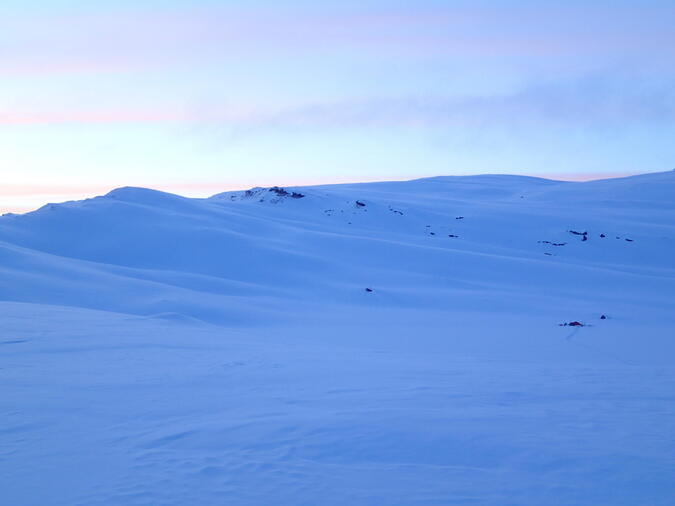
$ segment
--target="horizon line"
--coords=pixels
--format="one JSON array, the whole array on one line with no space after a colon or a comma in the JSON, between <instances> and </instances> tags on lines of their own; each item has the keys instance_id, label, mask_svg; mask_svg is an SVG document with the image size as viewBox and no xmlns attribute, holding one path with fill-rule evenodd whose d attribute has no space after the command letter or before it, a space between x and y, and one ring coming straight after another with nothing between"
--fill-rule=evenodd
<instances>
[{"instance_id":1,"label":"horizon line","mask_svg":"<svg viewBox=\"0 0 675 506\"><path fill-rule=\"evenodd\" d=\"M4 184L0 191L0 214L25 214L49 204L77 201L104 195L117 188L132 187L143 188L170 193L190 198L205 198L220 193L231 191L238 191L256 187L267 187L259 181L252 180L235 182L231 179L227 181L176 181L134 184L119 184L115 183L103 184L62 184L26 183ZM627 177L651 173L652 172L629 173L625 172L605 173L545 173L529 174L484 172L471 174L440 174L407 178L378 178L358 180L336 178L328 182L324 179L297 183L292 181L276 186L293 187L301 187L386 182L401 182L438 177L466 177L490 175L531 177L563 182L584 182ZM17 201L12 204L8 200Z\"/></svg>"}]
</instances>

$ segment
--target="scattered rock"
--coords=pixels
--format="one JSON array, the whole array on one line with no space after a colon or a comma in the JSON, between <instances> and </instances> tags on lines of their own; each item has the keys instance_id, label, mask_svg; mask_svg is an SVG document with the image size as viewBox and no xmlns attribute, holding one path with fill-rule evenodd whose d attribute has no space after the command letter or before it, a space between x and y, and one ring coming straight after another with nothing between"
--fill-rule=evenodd
<instances>
[{"instance_id":1,"label":"scattered rock","mask_svg":"<svg viewBox=\"0 0 675 506\"><path fill-rule=\"evenodd\" d=\"M460 236L452 234L448 234L448 237L453 238L457 238Z\"/></svg>"},{"instance_id":2,"label":"scattered rock","mask_svg":"<svg viewBox=\"0 0 675 506\"><path fill-rule=\"evenodd\" d=\"M603 320L607 319L606 314L605 316L604 314L600 316L600 319Z\"/></svg>"},{"instance_id":3,"label":"scattered rock","mask_svg":"<svg viewBox=\"0 0 675 506\"><path fill-rule=\"evenodd\" d=\"M605 234L600 234L600 238L605 238L606 237Z\"/></svg>"},{"instance_id":4,"label":"scattered rock","mask_svg":"<svg viewBox=\"0 0 675 506\"><path fill-rule=\"evenodd\" d=\"M435 235L435 233L434 232L430 232L430 235Z\"/></svg>"},{"instance_id":5,"label":"scattered rock","mask_svg":"<svg viewBox=\"0 0 675 506\"><path fill-rule=\"evenodd\" d=\"M459 216L454 219L459 220L464 219L464 218L463 216Z\"/></svg>"},{"instance_id":6,"label":"scattered rock","mask_svg":"<svg viewBox=\"0 0 675 506\"><path fill-rule=\"evenodd\" d=\"M630 242L634 242L632 239L626 238L625 241Z\"/></svg>"},{"instance_id":7,"label":"scattered rock","mask_svg":"<svg viewBox=\"0 0 675 506\"><path fill-rule=\"evenodd\" d=\"M585 236L587 236L588 232L587 231L581 232L580 232L573 230L568 230L568 232L574 235Z\"/></svg>"},{"instance_id":8,"label":"scattered rock","mask_svg":"<svg viewBox=\"0 0 675 506\"><path fill-rule=\"evenodd\" d=\"M366 205L366 204L360 201L356 200L355 203L356 206L359 207L365 207Z\"/></svg>"},{"instance_id":9,"label":"scattered rock","mask_svg":"<svg viewBox=\"0 0 675 506\"><path fill-rule=\"evenodd\" d=\"M576 321L572 321L574 322L571 322L567 325L571 326L580 327L585 325L580 322Z\"/></svg>"},{"instance_id":10,"label":"scattered rock","mask_svg":"<svg viewBox=\"0 0 675 506\"><path fill-rule=\"evenodd\" d=\"M292 192L291 197L297 199L306 197L305 196L305 195L298 192Z\"/></svg>"},{"instance_id":11,"label":"scattered rock","mask_svg":"<svg viewBox=\"0 0 675 506\"><path fill-rule=\"evenodd\" d=\"M544 255L551 256L552 256L552 253L545 252Z\"/></svg>"},{"instance_id":12,"label":"scattered rock","mask_svg":"<svg viewBox=\"0 0 675 506\"><path fill-rule=\"evenodd\" d=\"M371 293L369 292L373 292L373 289L369 288L365 288L365 291Z\"/></svg>"},{"instance_id":13,"label":"scattered rock","mask_svg":"<svg viewBox=\"0 0 675 506\"><path fill-rule=\"evenodd\" d=\"M289 192L282 188L276 186L269 188L268 192L272 192L279 196L286 196L290 195Z\"/></svg>"}]
</instances>

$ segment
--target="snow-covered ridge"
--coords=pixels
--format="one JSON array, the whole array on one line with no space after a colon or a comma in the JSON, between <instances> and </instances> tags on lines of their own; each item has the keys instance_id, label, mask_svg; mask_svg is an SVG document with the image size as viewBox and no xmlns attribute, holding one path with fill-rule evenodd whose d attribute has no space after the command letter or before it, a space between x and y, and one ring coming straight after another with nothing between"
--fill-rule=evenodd
<instances>
[{"instance_id":1,"label":"snow-covered ridge","mask_svg":"<svg viewBox=\"0 0 675 506\"><path fill-rule=\"evenodd\" d=\"M102 197L45 206L36 212L0 218L0 252L5 283L0 287L2 300L61 304L145 315L168 312L224 323L240 320L238 306L275 309L286 296L310 305L325 302L395 305L478 305L484 289L508 294L512 303L541 305L549 297L603 296L610 300L631 300L636 292L660 305L672 294L675 265L675 171L626 178L576 183L503 175L429 178L411 181L286 188L273 187L218 194L206 199L194 199L143 188L119 188ZM364 300L366 287L374 289L373 296Z\"/></svg>"}]
</instances>

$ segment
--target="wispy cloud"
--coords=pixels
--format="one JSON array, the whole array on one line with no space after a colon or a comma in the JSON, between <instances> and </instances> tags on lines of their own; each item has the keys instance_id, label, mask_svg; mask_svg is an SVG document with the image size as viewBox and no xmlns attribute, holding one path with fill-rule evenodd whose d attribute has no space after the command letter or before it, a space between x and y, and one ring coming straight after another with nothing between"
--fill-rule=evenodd
<instances>
[{"instance_id":1,"label":"wispy cloud","mask_svg":"<svg viewBox=\"0 0 675 506\"><path fill-rule=\"evenodd\" d=\"M152 67L187 62L214 62L243 57L320 54L348 54L355 58L364 55L401 58L460 57L531 57L549 59L566 55L582 59L604 57L655 59L675 55L675 35L670 22L675 18L675 7L664 4L615 4L611 9L601 5L570 3L533 3L527 6L508 3L500 5L419 2L414 8L402 4L391 6L288 5L283 9L264 6L191 2L189 8L184 5L158 9L102 6L62 12L36 9L3 13L1 41L11 41L11 50L2 55L5 67L40 73L50 68L55 72L69 68L77 71L102 65L111 68L144 65Z\"/></svg>"},{"instance_id":2,"label":"wispy cloud","mask_svg":"<svg viewBox=\"0 0 675 506\"><path fill-rule=\"evenodd\" d=\"M659 84L622 81L610 82L604 79L584 79L579 81L539 85L509 94L486 96L375 98L361 100L307 104L295 108L246 118L239 126L242 134L268 128L287 129L345 128L362 127L397 127L428 128L452 126L457 127L507 127L513 125L554 125L603 127L658 124L675 125L675 89L667 83Z\"/></svg>"},{"instance_id":3,"label":"wispy cloud","mask_svg":"<svg viewBox=\"0 0 675 506\"><path fill-rule=\"evenodd\" d=\"M241 105L236 108L228 108L217 105L192 110L159 108L154 109L50 111L26 113L18 112L0 112L0 125L32 125L70 123L96 124L117 123L167 123L204 124L230 128L241 134L250 133L263 129L302 129L368 127L395 127L494 126L541 124L557 124L573 126L605 126L643 124L675 125L675 89L667 83L641 82L637 80L589 78L571 82L543 84L509 94L478 96L375 97L366 99L330 102L300 103L292 107Z\"/></svg>"}]
</instances>

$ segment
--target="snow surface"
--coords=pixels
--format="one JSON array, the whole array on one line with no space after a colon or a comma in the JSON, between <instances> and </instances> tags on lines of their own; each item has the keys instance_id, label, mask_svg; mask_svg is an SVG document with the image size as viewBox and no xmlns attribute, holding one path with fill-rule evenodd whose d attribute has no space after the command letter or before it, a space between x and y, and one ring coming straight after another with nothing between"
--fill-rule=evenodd
<instances>
[{"instance_id":1,"label":"snow surface","mask_svg":"<svg viewBox=\"0 0 675 506\"><path fill-rule=\"evenodd\" d=\"M427 178L414 181L286 188L289 193L262 188L193 199L141 188L122 188L86 201L51 204L29 214L0 217L0 503L10 505L211 504L256 505L407 505L414 504L529 505L672 505L675 499L675 171L580 184L502 175ZM559 326L576 320L584 327Z\"/></svg>"}]
</instances>

